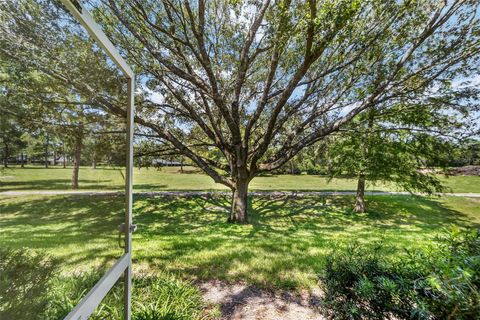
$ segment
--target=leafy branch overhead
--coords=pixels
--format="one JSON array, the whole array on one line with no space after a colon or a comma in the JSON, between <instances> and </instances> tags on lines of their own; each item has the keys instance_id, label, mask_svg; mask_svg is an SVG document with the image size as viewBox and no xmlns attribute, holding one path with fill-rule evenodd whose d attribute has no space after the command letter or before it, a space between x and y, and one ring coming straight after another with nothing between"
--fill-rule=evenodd
<instances>
[{"instance_id":1,"label":"leafy branch overhead","mask_svg":"<svg viewBox=\"0 0 480 320\"><path fill-rule=\"evenodd\" d=\"M211 166L193 149L188 147L179 136L188 134L193 127L199 127L194 138L224 152L224 161L215 163L217 168L227 171L235 177L235 172L244 171L249 177L280 166L302 149L341 127L359 113L375 104L386 109L394 102L414 103L429 98L425 94L437 87L437 95L451 93L454 88L448 89L449 81L457 75L473 73L479 50L478 35L473 27L477 19L474 2L458 1L449 4L427 1L395 3L348 1L310 2L306 4L288 1L275 5L269 1L234 5L218 2L192 4L165 1L158 5L145 1L124 2L110 1L97 12L100 19L116 24L109 34L128 55L143 75L149 90L161 93L163 102L151 101L145 106L145 112L156 114L155 121L145 120L143 124L174 145L203 168ZM218 177L218 181L231 186L232 182Z\"/></svg>"}]
</instances>

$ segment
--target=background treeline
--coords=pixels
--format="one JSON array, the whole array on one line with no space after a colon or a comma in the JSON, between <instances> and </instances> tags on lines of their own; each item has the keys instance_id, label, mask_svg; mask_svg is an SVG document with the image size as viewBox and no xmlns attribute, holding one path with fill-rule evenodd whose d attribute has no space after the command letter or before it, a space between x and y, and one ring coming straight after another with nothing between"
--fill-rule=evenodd
<instances>
[{"instance_id":1,"label":"background treeline","mask_svg":"<svg viewBox=\"0 0 480 320\"><path fill-rule=\"evenodd\" d=\"M90 165L94 168L99 164L114 166L125 165L125 125L123 120L109 115L83 100L74 90L39 71L32 67L27 67L11 59L1 59L0 68L0 89L2 93L0 97L0 153L3 167L14 165L22 166L35 164L47 167L52 166L73 166L72 187L77 189L80 165Z\"/></svg>"},{"instance_id":2,"label":"background treeline","mask_svg":"<svg viewBox=\"0 0 480 320\"><path fill-rule=\"evenodd\" d=\"M51 166L61 166L65 168L74 164L75 160L75 152L78 151L75 141L70 135L57 132L52 133L40 130L32 130L21 128L15 131L15 136L10 135L7 137L3 134L1 155L3 167L33 165L40 165L47 168ZM122 134L108 133L95 133L84 131L80 148L81 156L80 161L80 165L91 166L95 169L98 165L115 166L125 166L125 160L124 139Z\"/></svg>"},{"instance_id":3,"label":"background treeline","mask_svg":"<svg viewBox=\"0 0 480 320\"><path fill-rule=\"evenodd\" d=\"M441 159L425 159L428 166L440 168L446 167L476 166L480 165L480 141L473 139L468 139L462 142L452 141L437 141L443 144L446 151ZM318 153L317 149L320 148L328 149L328 144L324 143L323 145L308 149L299 154L296 158L281 168L276 170L275 173L280 174L296 174L319 175L328 175L333 168L327 157ZM348 177L348 173L344 170L343 175ZM333 148L334 141L329 147Z\"/></svg>"}]
</instances>

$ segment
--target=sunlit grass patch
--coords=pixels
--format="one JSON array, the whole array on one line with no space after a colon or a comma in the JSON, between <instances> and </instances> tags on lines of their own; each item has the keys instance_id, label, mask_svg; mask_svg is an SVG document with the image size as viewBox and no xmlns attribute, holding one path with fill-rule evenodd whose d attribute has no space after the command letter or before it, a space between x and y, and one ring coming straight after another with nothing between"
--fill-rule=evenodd
<instances>
[{"instance_id":1,"label":"sunlit grass patch","mask_svg":"<svg viewBox=\"0 0 480 320\"><path fill-rule=\"evenodd\" d=\"M327 197L281 198L254 197L249 200L251 224L237 225L226 223L230 199L225 196L203 197L154 197L136 196L134 204L134 221L139 227L133 238L134 260L134 271L137 275L169 272L183 279L197 280L220 279L230 281L242 281L263 287L276 288L310 288L315 286L319 274L323 271L326 255L334 248L341 248L354 240L368 247L383 242L398 249L391 255L402 255L405 248L421 247L443 229L453 225L463 227L480 225L480 212L479 199L467 198L428 198L401 196L367 196L368 213L354 214L350 211L354 197ZM110 265L123 253L118 244L118 226L123 220L123 196L81 196L54 196L0 197L0 246L27 247L45 250L61 261L63 273L82 272Z\"/></svg>"},{"instance_id":2,"label":"sunlit grass patch","mask_svg":"<svg viewBox=\"0 0 480 320\"><path fill-rule=\"evenodd\" d=\"M464 227L480 224L480 209L470 204L476 200L463 198L464 206L451 207L451 202L457 202L456 198L433 199L399 196L368 196L369 212L364 214L351 214L351 197L335 197L331 205L326 205L325 198L317 197L272 199L268 198L254 198L251 202L251 225L233 225L226 223L226 211L221 208L228 207L228 199L224 197L207 198L197 197L177 199L165 197L146 198L138 197L135 204L135 218L140 230L134 237L135 260L147 264L152 272L156 270L165 270L196 279L221 279L229 281L246 281L263 287L306 288L315 286L318 274L322 272L325 256L331 248L340 247L354 240L366 245L374 245L380 242L389 243L398 248L396 254L403 254L403 248L420 247L435 236L443 228L454 224ZM219 210L203 210L214 206Z\"/></svg>"},{"instance_id":3,"label":"sunlit grass patch","mask_svg":"<svg viewBox=\"0 0 480 320\"><path fill-rule=\"evenodd\" d=\"M185 167L182 174L179 167L165 167L160 169L152 168L134 169L134 191L186 190L220 190L224 191L229 190L224 186L216 183L209 177L196 168L190 167ZM0 169L0 191L15 190L71 190L71 182L72 168L51 167L47 169L40 166L28 166L23 168L17 167ZM250 185L250 190L260 190L267 191L271 190L292 191L355 191L357 182L355 179L337 178L330 180L326 176L310 175L289 175L265 175L254 178ZM118 167L99 167L95 169L88 167L81 167L79 178L79 189L84 190L124 190L124 168ZM480 176L453 176L449 177L439 176L440 180L445 184L449 192L480 192ZM399 191L393 186L380 183L373 185L367 182L367 190L374 191Z\"/></svg>"}]
</instances>

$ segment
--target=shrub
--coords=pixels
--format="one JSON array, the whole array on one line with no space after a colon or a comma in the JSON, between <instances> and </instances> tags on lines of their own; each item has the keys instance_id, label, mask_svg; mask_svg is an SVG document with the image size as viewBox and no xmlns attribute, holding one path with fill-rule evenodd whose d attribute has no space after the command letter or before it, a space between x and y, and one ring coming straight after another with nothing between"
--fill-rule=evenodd
<instances>
[{"instance_id":1,"label":"shrub","mask_svg":"<svg viewBox=\"0 0 480 320\"><path fill-rule=\"evenodd\" d=\"M393 316L400 318L408 318L415 314L425 314L422 305L416 306L416 293L412 289L414 285L413 280L420 276L412 267L396 265L386 259L384 248L378 247L371 249L361 248L359 244L355 243L347 247L347 251L335 252L326 259L325 277L323 283L326 296L325 305L329 316L336 319L384 319Z\"/></svg>"},{"instance_id":2,"label":"shrub","mask_svg":"<svg viewBox=\"0 0 480 320\"><path fill-rule=\"evenodd\" d=\"M43 311L47 304L47 293L49 289L49 281L56 270L56 262L41 252L37 252L27 249L22 249L0 248L0 319L36 319L38 315Z\"/></svg>"},{"instance_id":3,"label":"shrub","mask_svg":"<svg viewBox=\"0 0 480 320\"><path fill-rule=\"evenodd\" d=\"M307 164L301 167L301 170L305 172L308 175L323 175L327 174L326 169L323 167L322 166L310 163L307 163Z\"/></svg>"},{"instance_id":4,"label":"shrub","mask_svg":"<svg viewBox=\"0 0 480 320\"><path fill-rule=\"evenodd\" d=\"M441 236L437 239L439 244L437 248L433 249L427 254L418 253L414 258L419 261L424 261L428 270L426 277L420 282L423 286L419 291L422 295L423 300L428 305L431 312L439 319L480 319L480 230L461 231L456 227L446 234Z\"/></svg>"},{"instance_id":5,"label":"shrub","mask_svg":"<svg viewBox=\"0 0 480 320\"><path fill-rule=\"evenodd\" d=\"M334 252L327 259L323 284L326 295L325 304L328 316L337 319L383 319L387 318L406 319L480 319L480 230L463 231L454 229L437 238L427 249L414 251L394 260L385 254L392 249L382 247L370 248L362 248L355 243L347 247L347 250Z\"/></svg>"}]
</instances>

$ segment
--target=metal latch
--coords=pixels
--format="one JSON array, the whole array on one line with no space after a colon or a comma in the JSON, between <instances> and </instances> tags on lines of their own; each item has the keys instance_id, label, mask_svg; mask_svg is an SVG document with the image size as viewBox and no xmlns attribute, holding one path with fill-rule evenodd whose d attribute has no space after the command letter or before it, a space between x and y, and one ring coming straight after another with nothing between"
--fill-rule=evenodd
<instances>
[{"instance_id":1,"label":"metal latch","mask_svg":"<svg viewBox=\"0 0 480 320\"><path fill-rule=\"evenodd\" d=\"M124 246L122 243L121 239L123 234L125 234L125 223L121 223L118 227L118 232L119 230L118 237L118 244L120 248L124 248ZM129 232L132 233L136 231L137 229L137 225L135 224L131 224L129 228Z\"/></svg>"}]
</instances>

